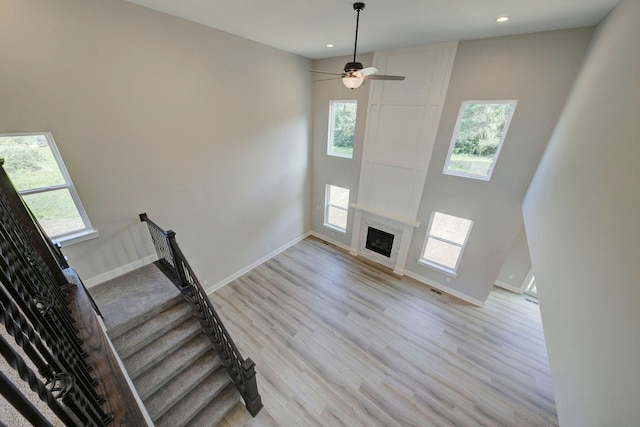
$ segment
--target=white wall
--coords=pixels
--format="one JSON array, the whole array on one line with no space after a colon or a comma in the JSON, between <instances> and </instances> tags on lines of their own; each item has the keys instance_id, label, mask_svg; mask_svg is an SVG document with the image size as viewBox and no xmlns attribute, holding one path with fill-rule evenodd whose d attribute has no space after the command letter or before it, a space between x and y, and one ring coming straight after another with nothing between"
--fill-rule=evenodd
<instances>
[{"instance_id":1,"label":"white wall","mask_svg":"<svg viewBox=\"0 0 640 427\"><path fill-rule=\"evenodd\" d=\"M369 96L368 117L358 199L357 204L384 216L403 219L409 222L415 221L443 105L456 52L457 41L436 44L378 51L374 55L374 65L385 74L406 76L406 80L398 81L373 80Z\"/></svg>"},{"instance_id":2,"label":"white wall","mask_svg":"<svg viewBox=\"0 0 640 427\"><path fill-rule=\"evenodd\" d=\"M520 229L499 272L495 283L510 290L520 289L531 268L531 263L526 232L523 224Z\"/></svg>"},{"instance_id":3,"label":"white wall","mask_svg":"<svg viewBox=\"0 0 640 427\"><path fill-rule=\"evenodd\" d=\"M622 0L598 28L588 55L524 202L524 217L538 289L560 424L567 426L637 426L640 419L640 370L638 366L640 351L640 264L638 260L640 253L640 194L638 187L640 180L640 85L637 77L640 66L640 1Z\"/></svg>"},{"instance_id":4,"label":"white wall","mask_svg":"<svg viewBox=\"0 0 640 427\"><path fill-rule=\"evenodd\" d=\"M312 171L313 175L312 216L311 230L325 238L346 247L350 245L354 213L353 208L349 208L349 214L346 235L323 226L324 220L325 186L331 184L350 189L350 202L357 200L368 104L370 82L365 82L362 87L354 90L347 89L339 79L313 83L313 148ZM327 155L329 104L331 100L351 100L357 100L358 104L354 140L354 150L352 159L348 159ZM345 64L354 59L346 56L313 61L313 70L341 72ZM373 60L373 54L359 54L357 59L366 67L371 65ZM313 80L320 80L331 76L313 75Z\"/></svg>"},{"instance_id":5,"label":"white wall","mask_svg":"<svg viewBox=\"0 0 640 427\"><path fill-rule=\"evenodd\" d=\"M408 274L469 300L481 304L486 300L522 224L521 203L561 111L574 79L579 69L593 30L592 27L459 42L445 103L419 209L418 220L422 224L414 234L406 268ZM490 182L446 175L442 173L460 105L463 100L496 100L517 98L518 104ZM455 278L450 278L437 270L418 264L430 216L433 210L473 220L473 228Z\"/></svg>"},{"instance_id":6,"label":"white wall","mask_svg":"<svg viewBox=\"0 0 640 427\"><path fill-rule=\"evenodd\" d=\"M422 224L415 232L409 251L406 269L408 275L481 305L486 299L505 262L516 248L518 236L522 229L521 202L555 125L575 77L579 70L594 28L575 29L459 42L450 82L422 196L417 220ZM460 105L463 100L479 100L483 99L518 99L519 103L491 181L487 182L443 175L442 171ZM358 200L358 178L361 167L366 110L359 107L353 161L325 155L329 99L358 99L359 105L366 105L368 90L347 90L337 81L314 83L314 121L312 230L331 241L347 246L351 240L353 208L351 212L346 236L322 227L325 183L331 183L351 189L351 202ZM433 209L474 220L472 235L455 279L418 263L430 215ZM344 57L315 61L313 68L323 70L340 70L349 59ZM510 273L515 277L527 276L529 263L518 262ZM366 58L360 60L367 65Z\"/></svg>"},{"instance_id":7,"label":"white wall","mask_svg":"<svg viewBox=\"0 0 640 427\"><path fill-rule=\"evenodd\" d=\"M98 276L149 255L148 243L136 216L145 210L160 225L176 230L178 239L199 277L213 285L303 235L310 226L310 175L308 169L311 109L310 61L248 40L121 1L87 0L0 0L0 132L45 131L52 132L94 226L99 230L100 238L65 248L72 264L86 280Z\"/></svg>"}]
</instances>

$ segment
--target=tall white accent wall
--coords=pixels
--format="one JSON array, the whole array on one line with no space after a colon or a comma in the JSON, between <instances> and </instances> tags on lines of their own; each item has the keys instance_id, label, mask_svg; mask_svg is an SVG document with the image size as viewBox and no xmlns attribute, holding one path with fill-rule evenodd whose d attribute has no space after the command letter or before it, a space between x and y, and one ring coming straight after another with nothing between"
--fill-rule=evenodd
<instances>
[{"instance_id":1,"label":"tall white accent wall","mask_svg":"<svg viewBox=\"0 0 640 427\"><path fill-rule=\"evenodd\" d=\"M364 147L357 202L351 205L355 210L351 250L394 269L398 273L403 274L413 230L421 224L416 220L435 139L457 49L457 41L423 46L374 52L374 65L384 74L407 76L405 81L391 81L373 80L370 91ZM364 248L368 227L374 226L396 236L393 245L397 250L388 260Z\"/></svg>"},{"instance_id":2,"label":"tall white accent wall","mask_svg":"<svg viewBox=\"0 0 640 427\"><path fill-rule=\"evenodd\" d=\"M527 194L523 206L524 218L539 295L560 424L567 426L637 426L640 419L640 203L640 1L622 0L597 29L583 66Z\"/></svg>"},{"instance_id":3,"label":"tall white accent wall","mask_svg":"<svg viewBox=\"0 0 640 427\"><path fill-rule=\"evenodd\" d=\"M429 46L374 52L374 65L386 74L407 76L404 82L373 80L370 94L363 162L360 181L358 204L387 216L404 218L415 222L443 105L456 52L457 41Z\"/></svg>"}]
</instances>

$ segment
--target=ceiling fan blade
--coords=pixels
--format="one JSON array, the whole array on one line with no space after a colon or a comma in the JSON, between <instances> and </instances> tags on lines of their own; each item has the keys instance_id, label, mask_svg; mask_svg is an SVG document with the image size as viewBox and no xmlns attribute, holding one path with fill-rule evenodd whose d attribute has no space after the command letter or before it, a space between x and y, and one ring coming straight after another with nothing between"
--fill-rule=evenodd
<instances>
[{"instance_id":1,"label":"ceiling fan blade","mask_svg":"<svg viewBox=\"0 0 640 427\"><path fill-rule=\"evenodd\" d=\"M321 79L317 80L313 80L313 82L319 82L323 81L338 80L342 78L343 77L332 77L334 78Z\"/></svg>"},{"instance_id":2,"label":"ceiling fan blade","mask_svg":"<svg viewBox=\"0 0 640 427\"><path fill-rule=\"evenodd\" d=\"M377 75L372 75L366 76L366 79L377 80L405 80L405 76L384 75L379 75L375 74Z\"/></svg>"},{"instance_id":3,"label":"ceiling fan blade","mask_svg":"<svg viewBox=\"0 0 640 427\"><path fill-rule=\"evenodd\" d=\"M360 71L361 75L365 77L373 74L378 72L380 70L374 67L368 67L361 70Z\"/></svg>"},{"instance_id":4,"label":"ceiling fan blade","mask_svg":"<svg viewBox=\"0 0 640 427\"><path fill-rule=\"evenodd\" d=\"M345 86L350 89L354 89L359 87L363 84L365 79L378 80L405 80L405 76L381 75L375 74L380 71L375 67L370 67L364 68L362 63L356 61L359 21L360 12L365 8L365 3L357 2L353 4L353 9L357 12L355 37L353 57L353 61L347 62L342 73L338 73L315 70L308 70L309 72L336 76L338 77L315 80L313 82L342 79Z\"/></svg>"},{"instance_id":5,"label":"ceiling fan blade","mask_svg":"<svg viewBox=\"0 0 640 427\"><path fill-rule=\"evenodd\" d=\"M328 72L321 71L315 70L306 70L313 73L317 73L324 74L333 75L342 76L342 73Z\"/></svg>"}]
</instances>

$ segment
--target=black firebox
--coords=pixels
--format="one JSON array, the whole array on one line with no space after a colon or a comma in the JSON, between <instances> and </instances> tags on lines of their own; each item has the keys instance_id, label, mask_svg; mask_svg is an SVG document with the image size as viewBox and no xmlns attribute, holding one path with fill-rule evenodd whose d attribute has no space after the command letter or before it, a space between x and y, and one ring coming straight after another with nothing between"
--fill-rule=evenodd
<instances>
[{"instance_id":1,"label":"black firebox","mask_svg":"<svg viewBox=\"0 0 640 427\"><path fill-rule=\"evenodd\" d=\"M394 237L394 235L371 227L368 227L367 237L366 242L366 248L373 251L390 258Z\"/></svg>"}]
</instances>

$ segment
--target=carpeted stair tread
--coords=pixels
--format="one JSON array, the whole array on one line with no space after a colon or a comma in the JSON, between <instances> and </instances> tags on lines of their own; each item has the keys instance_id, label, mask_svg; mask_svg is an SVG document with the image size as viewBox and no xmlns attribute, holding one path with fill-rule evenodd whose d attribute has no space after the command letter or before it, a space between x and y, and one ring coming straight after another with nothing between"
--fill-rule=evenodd
<instances>
[{"instance_id":1,"label":"carpeted stair tread","mask_svg":"<svg viewBox=\"0 0 640 427\"><path fill-rule=\"evenodd\" d=\"M122 358L126 358L142 348L163 334L167 330L193 316L190 306L184 301L171 306L163 311L151 317L143 323L134 327L116 338L112 339L113 344Z\"/></svg>"},{"instance_id":2,"label":"carpeted stair tread","mask_svg":"<svg viewBox=\"0 0 640 427\"><path fill-rule=\"evenodd\" d=\"M208 405L212 404L219 392L223 390L231 381L231 380L225 369L220 368L207 377L195 388L187 394L175 405L171 408L159 419L154 421L155 427L165 427L184 426Z\"/></svg>"},{"instance_id":3,"label":"carpeted stair tread","mask_svg":"<svg viewBox=\"0 0 640 427\"><path fill-rule=\"evenodd\" d=\"M102 312L109 336L124 363L127 371L156 426L183 426L187 425L212 427L219 424L230 411L242 404L241 397L212 347L209 338L203 333L200 323L192 314L183 296L175 285L152 263L92 288L92 294Z\"/></svg>"},{"instance_id":4,"label":"carpeted stair tread","mask_svg":"<svg viewBox=\"0 0 640 427\"><path fill-rule=\"evenodd\" d=\"M168 354L172 352L179 347L185 344L191 339L202 332L199 322L194 318L190 318L175 327L149 344L127 358L122 360L130 376L134 382L136 378L146 371L151 368Z\"/></svg>"},{"instance_id":5,"label":"carpeted stair tread","mask_svg":"<svg viewBox=\"0 0 640 427\"><path fill-rule=\"evenodd\" d=\"M112 341L116 339L130 330L144 323L153 317L161 313L167 309L185 300L182 295L177 295L176 297L169 299L161 304L158 305L152 309L145 312L125 322L117 324L116 326L108 327L107 333Z\"/></svg>"},{"instance_id":6,"label":"carpeted stair tread","mask_svg":"<svg viewBox=\"0 0 640 427\"><path fill-rule=\"evenodd\" d=\"M237 405L241 403L240 395L233 383L229 383L216 397L214 402L208 405L194 418L186 425L189 427L211 427L218 426L223 420L226 415Z\"/></svg>"},{"instance_id":7,"label":"carpeted stair tread","mask_svg":"<svg viewBox=\"0 0 640 427\"><path fill-rule=\"evenodd\" d=\"M202 356L170 381L158 391L148 398L143 401L152 419L155 420L162 416L184 396L192 390L209 375L219 368L223 369L219 358L211 352Z\"/></svg>"},{"instance_id":8,"label":"carpeted stair tread","mask_svg":"<svg viewBox=\"0 0 640 427\"><path fill-rule=\"evenodd\" d=\"M183 299L180 292L172 282L153 264L149 264L91 288L91 294L103 314L104 322L107 328L109 336L112 340L128 330L144 322L150 317Z\"/></svg>"},{"instance_id":9,"label":"carpeted stair tread","mask_svg":"<svg viewBox=\"0 0 640 427\"><path fill-rule=\"evenodd\" d=\"M142 400L145 400L200 357L207 352L213 352L209 339L203 334L199 334L194 337L184 345L176 349L162 360L158 361L154 366L136 379L135 386Z\"/></svg>"}]
</instances>

